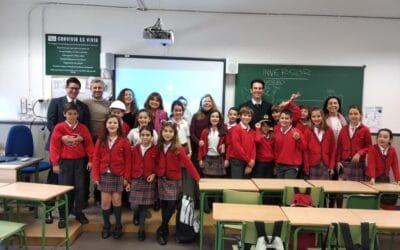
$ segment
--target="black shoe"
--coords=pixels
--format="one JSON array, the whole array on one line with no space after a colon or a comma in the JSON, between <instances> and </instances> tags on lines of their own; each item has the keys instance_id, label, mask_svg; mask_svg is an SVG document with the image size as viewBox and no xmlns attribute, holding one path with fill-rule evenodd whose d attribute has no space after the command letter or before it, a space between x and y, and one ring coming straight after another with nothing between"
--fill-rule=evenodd
<instances>
[{"instance_id":1,"label":"black shoe","mask_svg":"<svg viewBox=\"0 0 400 250\"><path fill-rule=\"evenodd\" d=\"M110 228L105 228L103 227L101 234L102 238L105 239L109 238L111 234L110 232Z\"/></svg>"},{"instance_id":2,"label":"black shoe","mask_svg":"<svg viewBox=\"0 0 400 250\"><path fill-rule=\"evenodd\" d=\"M45 223L48 224L52 224L53 222L53 217L51 212L47 212L45 216Z\"/></svg>"},{"instance_id":3,"label":"black shoe","mask_svg":"<svg viewBox=\"0 0 400 250\"><path fill-rule=\"evenodd\" d=\"M65 228L66 226L65 219L64 218L60 218L58 222L58 228L61 229Z\"/></svg>"},{"instance_id":4,"label":"black shoe","mask_svg":"<svg viewBox=\"0 0 400 250\"><path fill-rule=\"evenodd\" d=\"M153 206L153 210L155 211L159 211L160 209L160 200L158 199L154 202Z\"/></svg>"},{"instance_id":5,"label":"black shoe","mask_svg":"<svg viewBox=\"0 0 400 250\"><path fill-rule=\"evenodd\" d=\"M139 230L138 233L138 240L140 241L144 241L146 238L145 231L143 230L144 231Z\"/></svg>"},{"instance_id":6,"label":"black shoe","mask_svg":"<svg viewBox=\"0 0 400 250\"><path fill-rule=\"evenodd\" d=\"M204 213L208 214L212 211L211 210L209 205L205 205L204 209L203 210Z\"/></svg>"},{"instance_id":7,"label":"black shoe","mask_svg":"<svg viewBox=\"0 0 400 250\"><path fill-rule=\"evenodd\" d=\"M122 227L116 227L113 233L113 237L114 239L118 239L122 237L123 233L122 231Z\"/></svg>"},{"instance_id":8,"label":"black shoe","mask_svg":"<svg viewBox=\"0 0 400 250\"><path fill-rule=\"evenodd\" d=\"M165 230L161 227L160 226L157 230L156 234L157 236L157 242L161 245L165 245L167 244L168 232L169 231Z\"/></svg>"},{"instance_id":9,"label":"black shoe","mask_svg":"<svg viewBox=\"0 0 400 250\"><path fill-rule=\"evenodd\" d=\"M81 214L77 214L75 218L76 218L76 220L80 222L82 224L88 224L89 222L89 221L83 213L79 213Z\"/></svg>"},{"instance_id":10,"label":"black shoe","mask_svg":"<svg viewBox=\"0 0 400 250\"><path fill-rule=\"evenodd\" d=\"M137 213L135 213L133 217L133 224L135 225L139 225L139 219Z\"/></svg>"}]
</instances>

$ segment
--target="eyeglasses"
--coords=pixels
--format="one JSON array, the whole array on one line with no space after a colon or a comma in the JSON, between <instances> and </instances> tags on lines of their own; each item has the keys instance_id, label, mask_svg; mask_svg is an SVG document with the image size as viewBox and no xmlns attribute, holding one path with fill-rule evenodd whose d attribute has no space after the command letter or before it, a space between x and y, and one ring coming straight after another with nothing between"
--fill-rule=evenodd
<instances>
[{"instance_id":1,"label":"eyeglasses","mask_svg":"<svg viewBox=\"0 0 400 250\"><path fill-rule=\"evenodd\" d=\"M76 91L79 91L81 89L77 87L68 87L68 89Z\"/></svg>"}]
</instances>

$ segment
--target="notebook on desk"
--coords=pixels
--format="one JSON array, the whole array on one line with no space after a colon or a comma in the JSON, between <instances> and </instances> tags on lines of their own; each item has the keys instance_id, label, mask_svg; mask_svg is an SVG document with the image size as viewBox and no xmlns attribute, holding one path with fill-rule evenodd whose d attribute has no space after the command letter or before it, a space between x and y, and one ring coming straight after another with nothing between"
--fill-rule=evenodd
<instances>
[{"instance_id":1,"label":"notebook on desk","mask_svg":"<svg viewBox=\"0 0 400 250\"><path fill-rule=\"evenodd\" d=\"M5 162L16 161L17 159L17 157L15 156L0 156L0 162Z\"/></svg>"}]
</instances>

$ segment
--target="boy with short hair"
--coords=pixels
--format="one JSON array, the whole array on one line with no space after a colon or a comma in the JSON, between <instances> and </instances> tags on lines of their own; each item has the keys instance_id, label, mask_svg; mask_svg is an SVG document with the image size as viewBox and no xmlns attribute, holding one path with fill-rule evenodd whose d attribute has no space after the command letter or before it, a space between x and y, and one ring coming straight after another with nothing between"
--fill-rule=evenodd
<instances>
[{"instance_id":1,"label":"boy with short hair","mask_svg":"<svg viewBox=\"0 0 400 250\"><path fill-rule=\"evenodd\" d=\"M59 184L64 185L70 185L74 186L74 190L68 193L69 199L69 211L75 214L77 220L82 224L87 224L88 220L83 213L84 201L85 197L84 186L85 179L84 179L86 168L89 170L91 169L92 156L94 148L91 135L87 127L83 124L77 121L79 113L78 106L72 102L65 104L63 112L66 120L57 124L53 131L50 142L50 159L52 163L54 173L59 174ZM63 136L68 136L83 137L82 141L77 141L72 145L67 145L62 142ZM59 208L60 218L58 225L59 228L65 228L65 212L62 206ZM87 156L89 160L86 167Z\"/></svg>"},{"instance_id":2,"label":"boy with short hair","mask_svg":"<svg viewBox=\"0 0 400 250\"><path fill-rule=\"evenodd\" d=\"M274 151L276 166L276 174L277 178L294 179L296 178L301 166L303 162L303 158L302 156L303 152L306 148L306 144L303 135L300 130L292 126L293 119L293 115L292 111L288 109L285 109L281 111L279 119L279 127L275 131L275 146Z\"/></svg>"},{"instance_id":3,"label":"boy with short hair","mask_svg":"<svg viewBox=\"0 0 400 250\"><path fill-rule=\"evenodd\" d=\"M229 130L231 143L228 151L229 153L229 159L231 170L231 177L235 179L243 179L244 175L248 176L250 174L255 163L256 153L255 138L255 134L254 130L250 126L250 122L253 116L253 110L246 106L243 106L239 111L240 123Z\"/></svg>"}]
</instances>

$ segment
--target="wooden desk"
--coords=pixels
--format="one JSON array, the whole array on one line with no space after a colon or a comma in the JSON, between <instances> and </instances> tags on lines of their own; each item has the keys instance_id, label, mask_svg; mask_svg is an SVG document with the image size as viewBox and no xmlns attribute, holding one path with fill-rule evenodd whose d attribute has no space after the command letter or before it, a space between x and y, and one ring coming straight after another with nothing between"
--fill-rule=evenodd
<instances>
[{"instance_id":1,"label":"wooden desk","mask_svg":"<svg viewBox=\"0 0 400 250\"><path fill-rule=\"evenodd\" d=\"M18 160L9 162L6 162L0 163L0 182L7 182L11 183L19 181L18 180L18 171L23 168L26 167L35 165L37 169L38 167L38 163L44 158L36 157L31 157L28 161L24 161L24 162ZM38 175L37 177L35 173L35 181L37 182Z\"/></svg>"},{"instance_id":2,"label":"wooden desk","mask_svg":"<svg viewBox=\"0 0 400 250\"><path fill-rule=\"evenodd\" d=\"M30 201L37 202L41 206L42 234L42 249L45 249L46 243L45 228L45 214L61 206L65 206L65 219L66 225L65 229L66 233L66 239L65 241L66 249L69 249L68 214L68 199L67 192L73 190L73 186L55 185L34 183L20 182L16 182L11 184L0 187L0 196L4 201L5 210L7 210L7 203L12 200L23 201ZM47 208L46 206L46 202L54 198L63 195L64 199L57 201L53 207Z\"/></svg>"},{"instance_id":3,"label":"wooden desk","mask_svg":"<svg viewBox=\"0 0 400 250\"><path fill-rule=\"evenodd\" d=\"M0 183L0 187L10 184L8 183Z\"/></svg>"},{"instance_id":4,"label":"wooden desk","mask_svg":"<svg viewBox=\"0 0 400 250\"><path fill-rule=\"evenodd\" d=\"M375 222L378 228L378 230L387 230L389 231L400 230L400 211L388 210L377 210L355 209L347 209L349 210L356 216L361 218L365 221L370 222Z\"/></svg>"},{"instance_id":5,"label":"wooden desk","mask_svg":"<svg viewBox=\"0 0 400 250\"><path fill-rule=\"evenodd\" d=\"M353 194L376 194L379 192L378 191L367 186L360 182L354 181L347 181L325 180L307 180L310 184L316 187L322 187L324 188L324 192L329 193Z\"/></svg>"},{"instance_id":6,"label":"wooden desk","mask_svg":"<svg viewBox=\"0 0 400 250\"><path fill-rule=\"evenodd\" d=\"M286 186L296 187L305 188L309 187L313 187L312 185L305 181L300 179L259 179L255 178L257 179L251 179L258 188L259 190L264 191L283 191Z\"/></svg>"},{"instance_id":7,"label":"wooden desk","mask_svg":"<svg viewBox=\"0 0 400 250\"><path fill-rule=\"evenodd\" d=\"M217 222L216 229L216 250L221 249L222 244L223 228L224 222L247 222L257 221L272 222L281 220L286 221L288 220L286 216L279 206L263 205L236 204L221 203L213 203L213 219Z\"/></svg>"},{"instance_id":8,"label":"wooden desk","mask_svg":"<svg viewBox=\"0 0 400 250\"><path fill-rule=\"evenodd\" d=\"M381 193L400 193L400 185L393 183L377 183L373 184L373 185L368 182L364 182L362 183L375 190L376 190Z\"/></svg>"},{"instance_id":9,"label":"wooden desk","mask_svg":"<svg viewBox=\"0 0 400 250\"><path fill-rule=\"evenodd\" d=\"M204 204L206 196L216 194L220 194L223 190L228 189L232 190L241 191L251 191L258 192L259 190L251 180L247 179L222 179L206 178L202 178L199 183L200 199L200 206L199 204L200 212L200 250L203 250L203 231L204 209Z\"/></svg>"}]
</instances>

